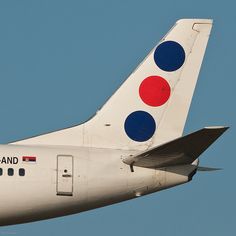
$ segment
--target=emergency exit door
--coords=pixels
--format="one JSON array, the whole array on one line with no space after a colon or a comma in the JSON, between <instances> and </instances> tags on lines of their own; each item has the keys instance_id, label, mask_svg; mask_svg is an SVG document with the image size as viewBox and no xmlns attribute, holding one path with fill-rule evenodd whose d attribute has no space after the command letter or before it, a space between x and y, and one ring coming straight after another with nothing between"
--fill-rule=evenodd
<instances>
[{"instance_id":1,"label":"emergency exit door","mask_svg":"<svg viewBox=\"0 0 236 236\"><path fill-rule=\"evenodd\" d=\"M73 194L73 156L69 155L58 155L57 158L57 195L72 196Z\"/></svg>"}]
</instances>

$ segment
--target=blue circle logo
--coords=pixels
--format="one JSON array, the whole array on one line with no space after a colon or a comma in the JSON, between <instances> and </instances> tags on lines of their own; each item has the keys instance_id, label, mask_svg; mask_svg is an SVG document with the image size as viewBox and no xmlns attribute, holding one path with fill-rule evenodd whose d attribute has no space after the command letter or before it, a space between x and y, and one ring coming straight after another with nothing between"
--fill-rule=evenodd
<instances>
[{"instance_id":1,"label":"blue circle logo","mask_svg":"<svg viewBox=\"0 0 236 236\"><path fill-rule=\"evenodd\" d=\"M178 43L174 41L166 41L162 43L156 48L156 49L154 53L154 59L157 66L161 69L165 71L170 72L178 70L184 63L185 59L185 52L182 46Z\"/></svg>"},{"instance_id":2,"label":"blue circle logo","mask_svg":"<svg viewBox=\"0 0 236 236\"><path fill-rule=\"evenodd\" d=\"M124 126L127 136L131 139L138 142L142 142L146 141L152 137L156 129L156 124L154 118L148 113L144 111L136 111L132 113L126 118Z\"/></svg>"}]
</instances>

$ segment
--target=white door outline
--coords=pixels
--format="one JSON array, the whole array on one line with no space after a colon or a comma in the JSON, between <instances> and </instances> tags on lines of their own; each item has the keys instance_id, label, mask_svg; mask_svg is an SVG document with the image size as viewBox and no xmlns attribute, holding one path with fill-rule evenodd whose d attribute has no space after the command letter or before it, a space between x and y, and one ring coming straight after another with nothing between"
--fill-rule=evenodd
<instances>
[{"instance_id":1,"label":"white door outline","mask_svg":"<svg viewBox=\"0 0 236 236\"><path fill-rule=\"evenodd\" d=\"M58 155L57 158L57 195L66 196L72 196L73 194L73 156L71 155Z\"/></svg>"}]
</instances>

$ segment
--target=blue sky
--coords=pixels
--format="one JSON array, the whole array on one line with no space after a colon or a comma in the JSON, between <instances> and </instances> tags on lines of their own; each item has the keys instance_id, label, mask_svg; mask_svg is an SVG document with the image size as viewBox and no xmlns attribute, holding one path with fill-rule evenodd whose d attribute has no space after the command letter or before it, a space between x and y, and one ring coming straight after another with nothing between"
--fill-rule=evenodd
<instances>
[{"instance_id":1,"label":"blue sky","mask_svg":"<svg viewBox=\"0 0 236 236\"><path fill-rule=\"evenodd\" d=\"M98 1L46 0L35 1L15 0L10 1L2 0L0 4L0 79L1 83L0 98L1 115L0 122L0 143L5 143L10 141L66 127L82 122L92 115L117 88L176 21L181 18L214 18L214 25L185 129L185 134L208 125L228 125L232 128L203 155L200 163L205 166L222 167L223 171L212 173L199 173L191 183L138 199L72 216L29 224L0 228L0 235L67 235L164 235L235 235L236 209L235 167L236 161L234 149L236 116L235 106L236 92L235 94L236 81L234 72L236 48L235 40L236 36L236 4L234 0L216 1L204 0L194 1L190 0L168 1L147 0L143 1L131 0L123 1L102 0Z\"/></svg>"}]
</instances>

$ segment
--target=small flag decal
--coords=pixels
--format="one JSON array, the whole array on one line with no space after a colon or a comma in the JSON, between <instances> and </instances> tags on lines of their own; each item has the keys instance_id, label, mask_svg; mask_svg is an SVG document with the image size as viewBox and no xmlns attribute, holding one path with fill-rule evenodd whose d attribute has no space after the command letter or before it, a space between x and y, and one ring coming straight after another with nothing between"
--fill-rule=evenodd
<instances>
[{"instance_id":1,"label":"small flag decal","mask_svg":"<svg viewBox=\"0 0 236 236\"><path fill-rule=\"evenodd\" d=\"M28 164L28 162L32 163L36 163L36 157L34 156L23 156L22 159L23 162L27 162Z\"/></svg>"}]
</instances>

